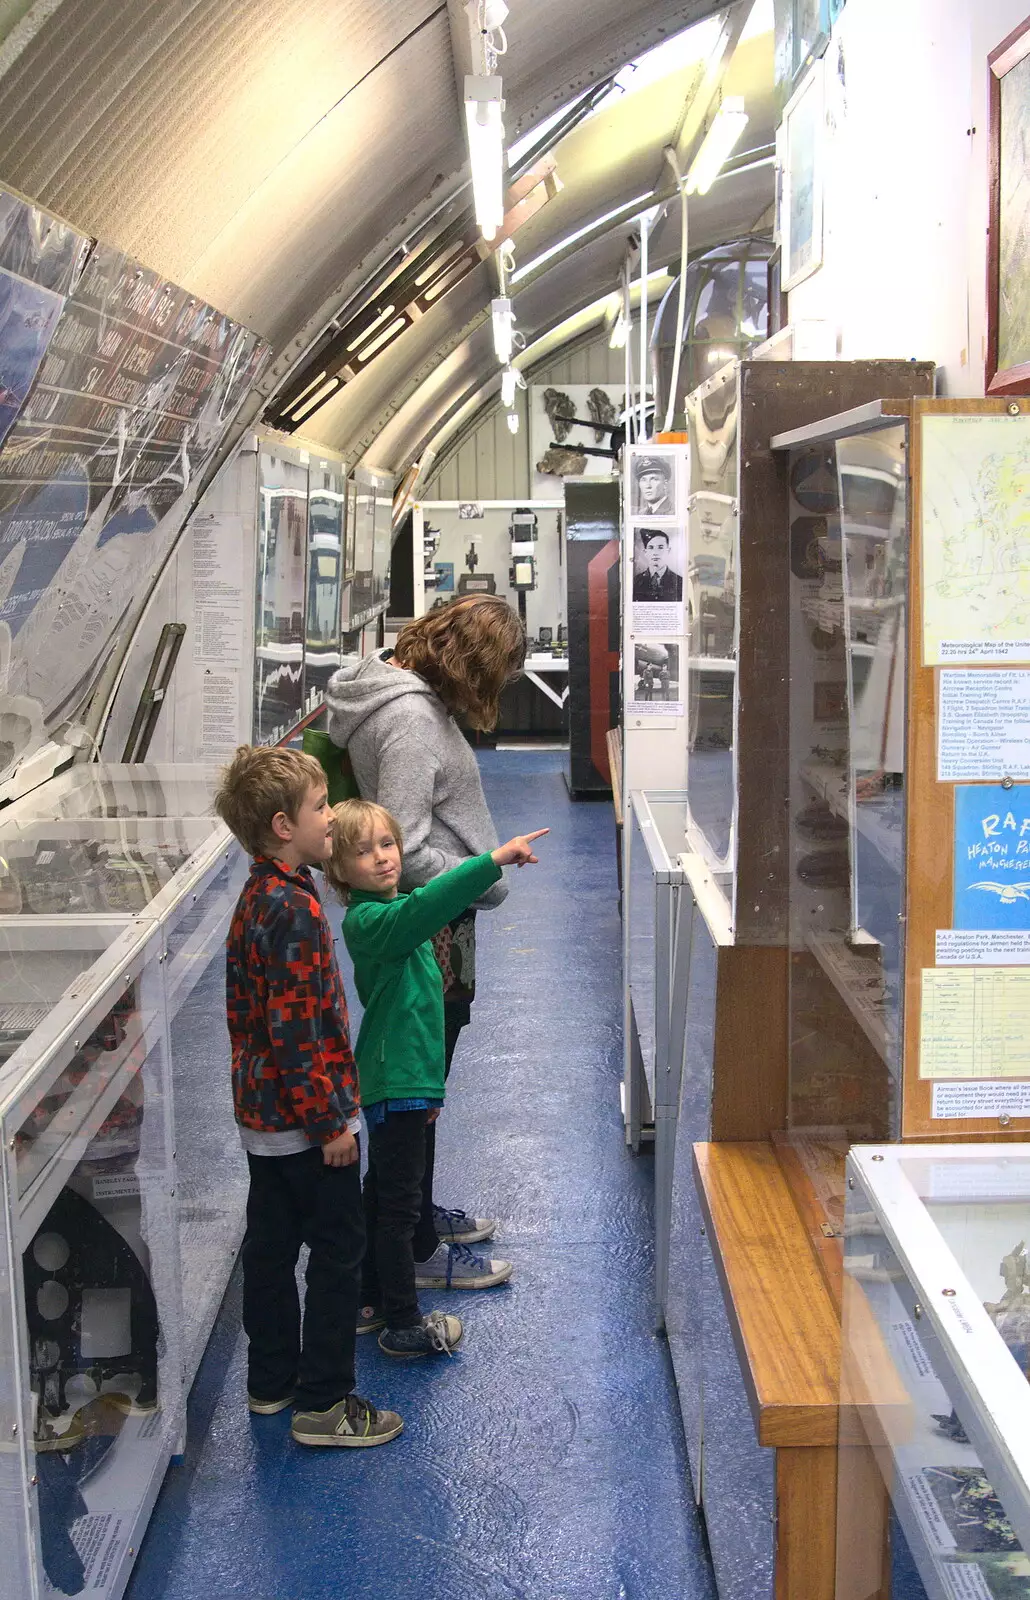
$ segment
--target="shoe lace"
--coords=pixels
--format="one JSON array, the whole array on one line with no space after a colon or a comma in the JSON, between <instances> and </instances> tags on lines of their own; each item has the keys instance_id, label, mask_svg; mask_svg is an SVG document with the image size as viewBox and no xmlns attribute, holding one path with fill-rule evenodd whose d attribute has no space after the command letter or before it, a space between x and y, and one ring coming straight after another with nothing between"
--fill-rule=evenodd
<instances>
[{"instance_id":1,"label":"shoe lace","mask_svg":"<svg viewBox=\"0 0 1030 1600\"><path fill-rule=\"evenodd\" d=\"M454 1243L447 1247L452 1253L452 1258L461 1263L468 1265L482 1266L485 1258L478 1254L469 1246L459 1243Z\"/></svg>"},{"instance_id":2,"label":"shoe lace","mask_svg":"<svg viewBox=\"0 0 1030 1600\"><path fill-rule=\"evenodd\" d=\"M440 1312L432 1312L425 1317L424 1324L425 1330L434 1349L441 1353L446 1353L449 1357L453 1355L447 1336L447 1324L445 1315Z\"/></svg>"},{"instance_id":3,"label":"shoe lace","mask_svg":"<svg viewBox=\"0 0 1030 1600\"><path fill-rule=\"evenodd\" d=\"M434 1214L452 1224L457 1223L470 1222L474 1220L462 1209L452 1209L434 1206Z\"/></svg>"},{"instance_id":4,"label":"shoe lace","mask_svg":"<svg viewBox=\"0 0 1030 1600\"><path fill-rule=\"evenodd\" d=\"M346 1416L355 1433L360 1432L367 1435L377 1421L378 1415L376 1408L367 1400L353 1393L346 1396Z\"/></svg>"}]
</instances>

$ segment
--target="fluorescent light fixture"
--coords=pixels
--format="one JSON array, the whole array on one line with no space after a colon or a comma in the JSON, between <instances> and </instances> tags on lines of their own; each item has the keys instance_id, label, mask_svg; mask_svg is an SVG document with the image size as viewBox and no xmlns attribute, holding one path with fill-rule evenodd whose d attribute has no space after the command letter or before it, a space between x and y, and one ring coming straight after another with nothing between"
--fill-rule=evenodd
<instances>
[{"instance_id":1,"label":"fluorescent light fixture","mask_svg":"<svg viewBox=\"0 0 1030 1600\"><path fill-rule=\"evenodd\" d=\"M486 240L491 241L504 221L504 143L502 83L500 77L465 76L464 101L476 220Z\"/></svg>"},{"instance_id":2,"label":"fluorescent light fixture","mask_svg":"<svg viewBox=\"0 0 1030 1600\"><path fill-rule=\"evenodd\" d=\"M629 325L625 317L622 307L620 307L610 333L609 344L611 349L621 349L625 347L629 336Z\"/></svg>"},{"instance_id":3,"label":"fluorescent light fixture","mask_svg":"<svg viewBox=\"0 0 1030 1600\"><path fill-rule=\"evenodd\" d=\"M739 140L749 120L742 97L728 96L722 102L690 167L685 186L687 194L707 195L724 164Z\"/></svg>"},{"instance_id":4,"label":"fluorescent light fixture","mask_svg":"<svg viewBox=\"0 0 1030 1600\"><path fill-rule=\"evenodd\" d=\"M511 275L511 284L516 284L547 262L590 234L617 219L632 220L645 202L651 199L651 191L647 191L611 211L593 219L542 252Z\"/></svg>"},{"instance_id":5,"label":"fluorescent light fixture","mask_svg":"<svg viewBox=\"0 0 1030 1600\"><path fill-rule=\"evenodd\" d=\"M493 338L495 353L500 364L505 368L510 365L514 341L514 317L511 299L499 296L491 301L491 315Z\"/></svg>"},{"instance_id":6,"label":"fluorescent light fixture","mask_svg":"<svg viewBox=\"0 0 1030 1600\"><path fill-rule=\"evenodd\" d=\"M516 435L519 431L519 417L517 413L509 411L507 415L507 424L509 431L512 435Z\"/></svg>"},{"instance_id":7,"label":"fluorescent light fixture","mask_svg":"<svg viewBox=\"0 0 1030 1600\"><path fill-rule=\"evenodd\" d=\"M526 388L525 381L518 370L510 365L503 370L501 382L501 391L502 405L509 410L514 404L517 390Z\"/></svg>"}]
</instances>

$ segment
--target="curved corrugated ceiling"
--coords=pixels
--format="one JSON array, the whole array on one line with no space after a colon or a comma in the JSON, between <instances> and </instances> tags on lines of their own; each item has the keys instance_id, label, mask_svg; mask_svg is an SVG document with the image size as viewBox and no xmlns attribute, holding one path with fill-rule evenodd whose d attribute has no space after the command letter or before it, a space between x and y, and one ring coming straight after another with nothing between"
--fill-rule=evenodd
<instances>
[{"instance_id":1,"label":"curved corrugated ceiling","mask_svg":"<svg viewBox=\"0 0 1030 1600\"><path fill-rule=\"evenodd\" d=\"M399 242L464 182L465 149L459 84L467 63L467 27L459 0L379 0L372 6L350 0L113 0L37 0L0 43L0 179L238 317L272 341L283 373L331 315L393 257ZM502 72L512 135L653 43L726 7L715 0L587 0L560 7L547 0L512 0ZM312 423L316 436L347 451L366 449L385 420L410 404L413 416L435 417L458 405L482 376L448 357L467 342L493 291L485 267L386 354L383 361ZM681 124L682 84L655 93L619 126L618 107L578 133L563 155L565 192L534 218L525 251L542 248L580 220L601 214L661 177L661 145ZM604 290L595 274L610 271L610 253L590 251L571 282L563 271L534 296L534 333ZM417 450L421 424L393 431L397 450ZM411 374L434 378L433 401L420 409ZM751 225L758 197L750 193L734 230ZM440 394L439 367L446 359L453 389Z\"/></svg>"}]
</instances>

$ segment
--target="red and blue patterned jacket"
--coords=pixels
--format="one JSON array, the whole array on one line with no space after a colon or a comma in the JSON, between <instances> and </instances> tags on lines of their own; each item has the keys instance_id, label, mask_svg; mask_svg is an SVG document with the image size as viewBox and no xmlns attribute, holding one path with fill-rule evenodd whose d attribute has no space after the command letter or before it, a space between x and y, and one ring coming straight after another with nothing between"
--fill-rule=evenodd
<instances>
[{"instance_id":1,"label":"red and blue patterned jacket","mask_svg":"<svg viewBox=\"0 0 1030 1600\"><path fill-rule=\"evenodd\" d=\"M244 1127L263 1132L302 1131L313 1144L323 1144L343 1132L359 1106L356 1069L350 1041L348 1012L331 933L309 868L290 870L281 863L260 856L252 861L250 874L235 909L227 941L227 1017L232 1049L232 1077L236 1121Z\"/></svg>"}]
</instances>

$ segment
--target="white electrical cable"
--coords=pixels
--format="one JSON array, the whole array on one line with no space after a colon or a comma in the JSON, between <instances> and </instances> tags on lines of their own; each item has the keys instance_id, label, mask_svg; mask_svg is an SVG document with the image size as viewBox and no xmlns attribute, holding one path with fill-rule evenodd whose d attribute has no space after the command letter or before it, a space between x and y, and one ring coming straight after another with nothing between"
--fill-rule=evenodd
<instances>
[{"instance_id":1,"label":"white electrical cable","mask_svg":"<svg viewBox=\"0 0 1030 1600\"><path fill-rule=\"evenodd\" d=\"M670 432L673 422L680 371L686 300L686 285L688 258L688 204L685 184L672 146L665 146L664 154L675 175L680 197L681 215L680 277L673 366L668 404L663 431Z\"/></svg>"},{"instance_id":2,"label":"white electrical cable","mask_svg":"<svg viewBox=\"0 0 1030 1600\"><path fill-rule=\"evenodd\" d=\"M624 412L626 425L626 445L631 444L634 439L634 408L632 402L633 382L632 359L632 333L631 302L628 264L624 261L622 271L623 306L627 327L627 336L624 348L625 398Z\"/></svg>"},{"instance_id":3,"label":"white electrical cable","mask_svg":"<svg viewBox=\"0 0 1030 1600\"><path fill-rule=\"evenodd\" d=\"M642 442L647 441L646 406L646 393L648 362L648 255L650 219L646 213L639 218L640 230L640 363L639 385L640 407L638 439Z\"/></svg>"}]
</instances>

